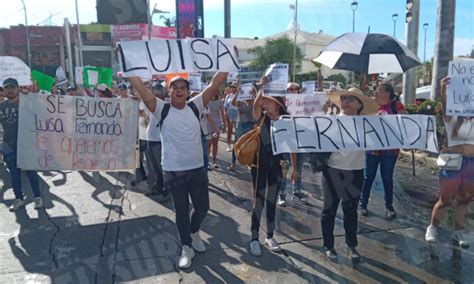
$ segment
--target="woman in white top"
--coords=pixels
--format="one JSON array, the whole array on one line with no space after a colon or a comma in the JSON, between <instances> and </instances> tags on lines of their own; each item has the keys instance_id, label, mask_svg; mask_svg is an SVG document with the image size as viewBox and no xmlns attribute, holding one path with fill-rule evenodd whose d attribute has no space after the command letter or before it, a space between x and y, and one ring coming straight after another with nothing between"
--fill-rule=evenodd
<instances>
[{"instance_id":1,"label":"woman in white top","mask_svg":"<svg viewBox=\"0 0 474 284\"><path fill-rule=\"evenodd\" d=\"M337 254L334 248L334 229L336 212L341 201L344 217L345 241L349 256L353 260L358 260L360 256L356 249L358 243L357 238L358 216L357 210L359 199L363 184L364 179L365 155L365 151L353 151L351 152L333 152L330 156L327 166L323 173L323 207L321 221L324 247L327 257L331 259L337 259ZM363 94L362 91L356 88L351 88L346 91L337 91L329 94L329 100L334 104L341 108L341 115L363 115L374 114L378 111L376 102Z\"/></svg>"},{"instance_id":2,"label":"woman in white top","mask_svg":"<svg viewBox=\"0 0 474 284\"><path fill-rule=\"evenodd\" d=\"M439 177L440 188L439 193L439 199L433 208L432 213L431 222L427 229L425 237L426 241L431 242L437 242L437 227L444 216L448 207L456 199L456 207L454 211L455 222L454 227L454 231L451 238L455 243L464 248L470 247L464 231L465 216L468 210L468 206L474 194L474 117L462 117L448 116L445 111L444 119L448 141L448 146L447 153L458 154L462 157L462 162L460 170L440 170ZM446 106L446 87L450 82L450 78L445 78L441 80L441 99L445 110Z\"/></svg>"}]
</instances>

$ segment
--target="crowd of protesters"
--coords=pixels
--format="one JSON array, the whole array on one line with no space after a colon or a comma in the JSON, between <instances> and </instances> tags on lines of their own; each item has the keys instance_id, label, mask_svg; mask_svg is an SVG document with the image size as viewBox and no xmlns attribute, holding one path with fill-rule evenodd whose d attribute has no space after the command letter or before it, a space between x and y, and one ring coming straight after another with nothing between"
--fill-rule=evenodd
<instances>
[{"instance_id":1,"label":"crowd of protesters","mask_svg":"<svg viewBox=\"0 0 474 284\"><path fill-rule=\"evenodd\" d=\"M260 149L248 171L252 178L254 196L250 230L251 234L250 253L256 256L262 255L259 239L260 220L265 207L267 226L265 243L273 252L282 250L274 237L277 205L286 206L287 185L292 184L292 199L298 204L304 205L308 204L302 181L303 163L310 160L307 154L292 153L273 155L270 136L270 122L288 114L284 97L267 96L262 89L266 82L265 76L251 88L252 97L242 100L239 81L233 81L220 94L220 88L226 81L227 73L217 72L203 92L190 92L189 83L185 78L177 76L170 80L169 85L159 81L144 82L137 77L128 78L128 82L119 82L112 88L102 83L92 89L69 86L54 86L50 94L139 100L138 142L140 151L139 166L131 185L136 187L145 180L149 190L147 195L156 197L159 202L165 202L172 197L176 215L176 223L183 248L178 261L179 268L189 268L196 251L203 252L207 249L199 236L200 226L209 209L208 170L218 169L218 144L221 134L226 133L227 152L233 152L228 171L236 171L237 158L232 146L237 140L256 126L260 126ZM371 190L378 168L382 177L385 201L385 217L389 220L395 219L397 214L393 204L393 174L399 153L398 149L378 151L333 152L328 156L327 165L323 171L321 224L325 254L331 259L337 259L334 241L334 230L336 214L340 203L342 207L347 253L351 259L358 260L360 255L356 248L357 244L358 215L367 217ZM440 198L433 208L432 218L426 233L426 242L437 242L437 227L449 204L455 203L455 230L452 237L461 247L469 247L464 231L464 221L468 205L474 193L474 146L465 142L474 137L472 119L445 116L450 152L459 154L464 157L460 171L444 170L440 172ZM22 170L17 167L18 104L20 93L40 92L34 84L31 90L21 89L14 77L3 81L2 96L5 100L0 103L0 122L4 128L3 157L11 176L15 197L9 211L16 211L25 204L20 177ZM375 99L370 98L357 88L342 90L335 88L328 95L328 102L325 109L327 115L385 115L404 114L405 110L391 84L380 84L375 91ZM37 171L25 171L33 191L35 210L43 207ZM302 92L297 83L291 81L286 88L288 96ZM445 105L445 89L449 82L448 78L442 80L442 98ZM191 213L189 199L193 204ZM347 187L348 179L351 186Z\"/></svg>"}]
</instances>

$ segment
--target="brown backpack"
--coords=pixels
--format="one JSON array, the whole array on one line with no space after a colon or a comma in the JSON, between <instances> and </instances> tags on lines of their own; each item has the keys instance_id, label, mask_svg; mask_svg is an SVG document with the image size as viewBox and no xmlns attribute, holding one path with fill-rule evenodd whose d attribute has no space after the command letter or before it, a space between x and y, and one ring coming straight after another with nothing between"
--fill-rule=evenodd
<instances>
[{"instance_id":1,"label":"brown backpack","mask_svg":"<svg viewBox=\"0 0 474 284\"><path fill-rule=\"evenodd\" d=\"M234 146L234 151L237 158L239 162L243 165L251 166L259 149L260 141L260 132L262 125L265 120L265 116L264 116L259 126L246 133L239 138L236 142Z\"/></svg>"}]
</instances>

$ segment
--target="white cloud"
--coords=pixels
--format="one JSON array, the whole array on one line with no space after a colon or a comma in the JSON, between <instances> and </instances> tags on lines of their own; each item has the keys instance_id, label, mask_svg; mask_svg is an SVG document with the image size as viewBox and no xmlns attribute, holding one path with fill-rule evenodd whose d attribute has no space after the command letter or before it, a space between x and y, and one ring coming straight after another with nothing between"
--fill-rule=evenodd
<instances>
[{"instance_id":1,"label":"white cloud","mask_svg":"<svg viewBox=\"0 0 474 284\"><path fill-rule=\"evenodd\" d=\"M454 43L454 56L463 55L470 55L473 48L474 43L474 39L470 38L455 38Z\"/></svg>"}]
</instances>

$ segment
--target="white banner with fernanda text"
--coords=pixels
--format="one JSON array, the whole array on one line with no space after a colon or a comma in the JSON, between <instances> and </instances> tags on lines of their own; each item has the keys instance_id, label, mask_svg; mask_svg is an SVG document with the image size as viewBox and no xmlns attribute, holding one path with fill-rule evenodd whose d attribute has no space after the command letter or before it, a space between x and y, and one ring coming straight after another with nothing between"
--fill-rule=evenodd
<instances>
[{"instance_id":1,"label":"white banner with fernanda text","mask_svg":"<svg viewBox=\"0 0 474 284\"><path fill-rule=\"evenodd\" d=\"M23 169L30 170L63 170L86 171L112 171L136 169L136 147L138 119L138 102L130 99L102 99L86 97L80 97L49 95L49 96L30 94L21 97L19 109L19 123L18 150L18 166Z\"/></svg>"},{"instance_id":2,"label":"white banner with fernanda text","mask_svg":"<svg viewBox=\"0 0 474 284\"><path fill-rule=\"evenodd\" d=\"M393 149L419 149L437 153L438 147L436 132L436 120L435 116L417 115L385 115L383 116L284 116L278 120L273 122L271 129L272 146L274 154L294 152L325 152L348 151L359 151Z\"/></svg>"},{"instance_id":3,"label":"white banner with fernanda text","mask_svg":"<svg viewBox=\"0 0 474 284\"><path fill-rule=\"evenodd\" d=\"M136 76L143 78L151 78L152 75L173 73L198 71L205 72L217 71L238 72L240 68L238 63L238 59L231 40L230 39L214 38L210 39L202 38L189 38L185 39L163 39L143 41L125 41L119 43L120 51L120 56L122 71L125 77Z\"/></svg>"}]
</instances>

